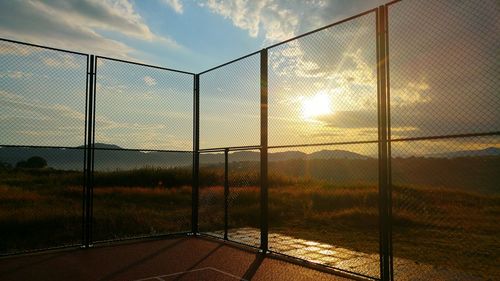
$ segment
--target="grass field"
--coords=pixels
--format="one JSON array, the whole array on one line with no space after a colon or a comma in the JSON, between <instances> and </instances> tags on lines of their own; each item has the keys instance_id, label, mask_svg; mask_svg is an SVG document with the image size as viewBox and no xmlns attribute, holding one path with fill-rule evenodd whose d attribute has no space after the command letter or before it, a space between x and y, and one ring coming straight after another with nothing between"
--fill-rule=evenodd
<instances>
[{"instance_id":1,"label":"grass field","mask_svg":"<svg viewBox=\"0 0 500 281\"><path fill-rule=\"evenodd\" d=\"M485 277L500 276L500 243L499 238L500 196L490 193L466 192L463 188L455 189L451 187L416 184L412 185L398 185L393 186L393 237L394 256L433 265L437 268L455 268ZM291 177L279 172L271 172L269 195L270 231L300 238L332 244L371 254L378 252L378 189L375 183L361 180L358 184L337 184L331 181L309 177ZM95 176L93 237L95 241L146 235L151 235L190 230L191 208L191 170L182 168L168 169L146 168L126 171L97 172ZM82 205L82 173L49 169L33 170L12 169L0 171L0 253L71 244L81 243ZM248 168L234 169L230 176L229 224L231 228L246 227L259 227L259 199L258 176L253 165L239 165ZM222 185L223 174L220 167L212 166L201 170L200 208L200 230L205 231L220 230L223 226L223 211L224 193Z\"/></svg>"}]
</instances>

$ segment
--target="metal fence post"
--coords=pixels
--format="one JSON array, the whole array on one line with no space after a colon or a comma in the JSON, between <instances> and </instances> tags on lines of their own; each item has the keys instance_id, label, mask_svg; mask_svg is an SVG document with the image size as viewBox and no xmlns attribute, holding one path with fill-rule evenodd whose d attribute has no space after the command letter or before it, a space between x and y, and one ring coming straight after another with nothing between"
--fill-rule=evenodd
<instances>
[{"instance_id":1,"label":"metal fence post","mask_svg":"<svg viewBox=\"0 0 500 281\"><path fill-rule=\"evenodd\" d=\"M261 197L260 203L261 205L261 242L260 249L265 253L268 249L268 49L263 49L260 54L260 75L261 83L260 87L261 95L260 115L261 123L261 142L260 165L261 191L260 189Z\"/></svg>"},{"instance_id":2,"label":"metal fence post","mask_svg":"<svg viewBox=\"0 0 500 281\"><path fill-rule=\"evenodd\" d=\"M198 211L199 203L199 75L195 73L194 78L194 94L193 125L193 164L192 171L193 175L192 194L192 233L196 236L199 232L199 228L198 221L199 215Z\"/></svg>"},{"instance_id":3,"label":"metal fence post","mask_svg":"<svg viewBox=\"0 0 500 281\"><path fill-rule=\"evenodd\" d=\"M380 264L381 280L387 281L392 280L391 263L392 263L390 245L391 245L390 236L390 226L391 222L390 213L390 185L389 180L390 176L388 140L388 106L387 61L387 23L386 6L380 6L377 10L376 17L377 39L377 69L378 91L378 110L379 166L379 193L380 247Z\"/></svg>"},{"instance_id":4,"label":"metal fence post","mask_svg":"<svg viewBox=\"0 0 500 281\"><path fill-rule=\"evenodd\" d=\"M86 85L86 94L85 107L84 142L84 149L83 178L82 203L82 224L81 228L82 234L81 232L82 238L82 247L84 248L86 244L86 222L87 218L86 213L87 205L87 190L88 186L87 179L88 169L87 171L87 166L88 158L87 160L88 142L87 137L89 117L88 111L89 107L89 96L90 98L89 89L89 77L91 73L90 60L91 56L87 56Z\"/></svg>"},{"instance_id":5,"label":"metal fence post","mask_svg":"<svg viewBox=\"0 0 500 281\"><path fill-rule=\"evenodd\" d=\"M229 174L228 167L228 156L229 150L227 147L224 151L225 160L224 175L224 239L228 241L228 205L229 187L228 172Z\"/></svg>"},{"instance_id":6,"label":"metal fence post","mask_svg":"<svg viewBox=\"0 0 500 281\"><path fill-rule=\"evenodd\" d=\"M83 243L83 247L86 248L90 247L91 243L92 225L92 201L93 179L93 150L95 117L95 113L94 109L95 105L95 59L94 55L90 55L90 58L88 66L87 78L88 85L87 110L86 114L87 118L86 122L86 137L85 152L84 187L85 192L84 199L84 208Z\"/></svg>"},{"instance_id":7,"label":"metal fence post","mask_svg":"<svg viewBox=\"0 0 500 281\"><path fill-rule=\"evenodd\" d=\"M387 187L387 223L387 232L388 236L387 241L389 264L389 279L394 280L393 248L392 233L392 227L393 223L392 214L392 161L391 138L391 115L390 82L389 59L389 9L389 5L383 5L384 13L384 29L385 51L385 59L386 81L386 101L387 139Z\"/></svg>"}]
</instances>

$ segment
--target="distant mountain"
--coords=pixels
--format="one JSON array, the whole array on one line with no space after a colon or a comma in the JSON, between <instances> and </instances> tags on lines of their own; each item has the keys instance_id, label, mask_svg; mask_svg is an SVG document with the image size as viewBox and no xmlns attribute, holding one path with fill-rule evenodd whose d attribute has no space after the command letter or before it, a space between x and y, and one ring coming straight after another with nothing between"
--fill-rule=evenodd
<instances>
[{"instance_id":1,"label":"distant mountain","mask_svg":"<svg viewBox=\"0 0 500 281\"><path fill-rule=\"evenodd\" d=\"M96 143L95 158L95 170L109 170L139 168L147 166L162 167L189 166L192 164L192 153L188 152L151 152L120 150L122 148L112 144ZM40 156L47 160L49 166L57 169L80 170L83 168L84 153L84 147L80 146L72 149L48 148L4 147L0 147L0 162L5 162L14 165L18 162L25 160L33 156ZM270 162L283 161L294 159L310 160L317 159L369 159L370 157L349 151L341 150L322 150L308 154L298 151L293 151L269 153L268 157ZM459 151L426 155L426 157L445 158L488 156L500 156L500 148L495 147L492 147L481 150L477 150ZM229 162L255 162L260 161L260 152L256 151L238 151L229 154ZM200 165L224 163L224 153L202 153L200 156Z\"/></svg>"},{"instance_id":2,"label":"distant mountain","mask_svg":"<svg viewBox=\"0 0 500 281\"><path fill-rule=\"evenodd\" d=\"M285 152L281 152L269 153L268 156L270 161L281 161L293 159L305 159L309 156L306 153L298 151L287 151Z\"/></svg>"},{"instance_id":3,"label":"distant mountain","mask_svg":"<svg viewBox=\"0 0 500 281\"><path fill-rule=\"evenodd\" d=\"M269 161L282 161L294 159L301 159L305 160L318 159L368 159L369 157L349 151L339 150L323 150L321 151L315 152L308 154L298 151L292 151L269 153L268 155ZM237 151L239 152L230 153L228 157L230 162L253 161L260 161L260 152L252 151ZM216 153L212 154L201 154L200 159L200 163L215 163L224 161L224 155L221 153Z\"/></svg>"},{"instance_id":4,"label":"distant mountain","mask_svg":"<svg viewBox=\"0 0 500 281\"><path fill-rule=\"evenodd\" d=\"M101 143L95 143L94 146L95 148L102 149L123 149L123 148L117 145ZM82 146L78 146L77 148L85 148L85 146L83 144Z\"/></svg>"},{"instance_id":5,"label":"distant mountain","mask_svg":"<svg viewBox=\"0 0 500 281\"><path fill-rule=\"evenodd\" d=\"M356 153L348 151L342 150L322 150L310 154L308 155L308 159L367 159L371 157L369 157Z\"/></svg>"},{"instance_id":6,"label":"distant mountain","mask_svg":"<svg viewBox=\"0 0 500 281\"><path fill-rule=\"evenodd\" d=\"M96 143L94 147L99 148L94 151L96 170L109 170L138 168L146 166L164 167L183 166L188 166L192 164L192 153L188 152L151 152L120 150L122 148L116 145L101 143ZM0 162L5 162L14 165L18 162L25 160L32 156L40 156L47 160L49 166L58 169L79 170L83 168L84 154L84 146L79 146L71 149L53 148L0 147ZM341 150L324 150L308 154L298 151L293 151L270 153L268 156L270 161L283 161L293 159L368 159L368 157L352 152ZM260 152L254 151L238 151L229 154L229 162L251 162L260 161ZM224 153L201 153L200 158L200 164L215 164L224 162Z\"/></svg>"},{"instance_id":7,"label":"distant mountain","mask_svg":"<svg viewBox=\"0 0 500 281\"><path fill-rule=\"evenodd\" d=\"M95 161L95 170L109 170L139 168L146 166L168 167L179 166L187 166L192 164L192 153L174 152L144 152L138 151L116 150L121 148L115 145L103 144L98 143L94 146L98 149L94 151ZM84 145L70 149L56 148L37 148L15 147L0 147L0 162L5 162L14 165L18 162L25 160L32 156L39 156L47 160L48 166L58 169L73 170L79 170L83 169L84 162Z\"/></svg>"},{"instance_id":8,"label":"distant mountain","mask_svg":"<svg viewBox=\"0 0 500 281\"><path fill-rule=\"evenodd\" d=\"M443 153L431 154L427 155L428 157L447 158L469 157L490 156L500 156L500 148L494 147L490 147L485 149L479 150L468 150L458 151Z\"/></svg>"}]
</instances>

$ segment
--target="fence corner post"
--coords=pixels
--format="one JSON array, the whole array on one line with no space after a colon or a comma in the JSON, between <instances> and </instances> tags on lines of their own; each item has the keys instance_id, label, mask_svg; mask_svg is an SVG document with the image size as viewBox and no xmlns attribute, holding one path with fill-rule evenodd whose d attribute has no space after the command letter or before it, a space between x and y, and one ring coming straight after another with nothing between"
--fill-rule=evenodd
<instances>
[{"instance_id":1,"label":"fence corner post","mask_svg":"<svg viewBox=\"0 0 500 281\"><path fill-rule=\"evenodd\" d=\"M389 115L390 105L389 99L388 68L388 24L387 5L382 5L377 8L376 17L377 41L377 71L378 93L378 144L379 150L378 154L379 158L379 214L380 226L379 230L380 234L380 268L381 280L386 281L393 280L392 250L391 219L392 208L391 203L391 187L390 146L390 119Z\"/></svg>"},{"instance_id":2,"label":"fence corner post","mask_svg":"<svg viewBox=\"0 0 500 281\"><path fill-rule=\"evenodd\" d=\"M260 78L261 82L260 89L261 94L260 95L261 99L260 106L261 132L260 130L261 137L260 164L260 183L261 187L260 190L261 196L260 200L261 214L260 222L261 226L261 242L260 249L265 253L268 249L268 174L268 49L262 49L260 53Z\"/></svg>"},{"instance_id":3,"label":"fence corner post","mask_svg":"<svg viewBox=\"0 0 500 281\"><path fill-rule=\"evenodd\" d=\"M198 221L199 217L199 157L199 89L199 74L194 74L193 91L193 96L194 94L193 103L193 146L192 179L192 222L191 220L192 227L191 231L193 235L197 235L199 232L199 225Z\"/></svg>"}]
</instances>

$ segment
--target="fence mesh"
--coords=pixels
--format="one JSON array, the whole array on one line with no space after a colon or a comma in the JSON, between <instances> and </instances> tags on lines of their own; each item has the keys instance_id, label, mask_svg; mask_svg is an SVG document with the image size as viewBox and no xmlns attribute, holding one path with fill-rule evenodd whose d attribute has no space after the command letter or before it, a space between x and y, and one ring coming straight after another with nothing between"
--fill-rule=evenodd
<instances>
[{"instance_id":1,"label":"fence mesh","mask_svg":"<svg viewBox=\"0 0 500 281\"><path fill-rule=\"evenodd\" d=\"M260 246L260 219L259 215L260 209L260 151L245 151L227 152L227 198L225 191L225 175L226 171L225 152L221 152L205 153L200 154L200 183L199 228L202 233L224 238L227 230L228 240L256 247ZM225 224L227 207L227 229Z\"/></svg>"},{"instance_id":2,"label":"fence mesh","mask_svg":"<svg viewBox=\"0 0 500 281\"><path fill-rule=\"evenodd\" d=\"M82 149L38 148L14 147L2 147L0 151L0 227L1 231L0 250L2 254L80 244L82 235L82 211L83 161L84 154Z\"/></svg>"},{"instance_id":3,"label":"fence mesh","mask_svg":"<svg viewBox=\"0 0 500 281\"><path fill-rule=\"evenodd\" d=\"M269 149L269 244L270 250L343 270L378 278L379 274L379 246L378 242L379 232L378 203L378 176L377 143L334 146L320 146L291 149Z\"/></svg>"},{"instance_id":4,"label":"fence mesh","mask_svg":"<svg viewBox=\"0 0 500 281\"><path fill-rule=\"evenodd\" d=\"M187 152L192 149L193 91L193 75L158 68L101 58L97 58L96 83L96 111L94 164L93 219L93 238L97 241L181 232L190 230L191 208L192 152Z\"/></svg>"},{"instance_id":5,"label":"fence mesh","mask_svg":"<svg viewBox=\"0 0 500 281\"><path fill-rule=\"evenodd\" d=\"M124 148L165 150L192 150L193 126L193 75L145 66L98 58L96 76L96 110L95 142L100 143L111 144Z\"/></svg>"},{"instance_id":6,"label":"fence mesh","mask_svg":"<svg viewBox=\"0 0 500 281\"><path fill-rule=\"evenodd\" d=\"M256 247L260 247L260 151L238 151L229 154L228 159L228 181L229 185L228 204L228 239L234 241L249 245Z\"/></svg>"},{"instance_id":7,"label":"fence mesh","mask_svg":"<svg viewBox=\"0 0 500 281\"><path fill-rule=\"evenodd\" d=\"M269 146L370 140L377 140L377 88L376 31L375 12L351 20L269 49Z\"/></svg>"},{"instance_id":8,"label":"fence mesh","mask_svg":"<svg viewBox=\"0 0 500 281\"><path fill-rule=\"evenodd\" d=\"M497 1L463 1L459 3L452 1L417 1L407 0L390 5L388 10L390 82L391 86L391 124L392 138L422 137L461 134L481 133L500 130L500 96L498 92L500 85L500 68L498 20L499 14Z\"/></svg>"},{"instance_id":9,"label":"fence mesh","mask_svg":"<svg viewBox=\"0 0 500 281\"><path fill-rule=\"evenodd\" d=\"M0 40L0 230L0 253L6 253L80 243L82 234L83 170L85 143L85 124L95 123L94 169L93 212L93 240L97 241L187 231L191 228L192 188L194 75L181 72L100 57L96 59L96 117L86 115L88 56L75 53ZM392 235L395 280L494 280L499 278L499 232L500 102L499 11L497 1L428 1L404 0L388 4L388 34L390 133L392 197ZM380 278L379 241L379 175L378 134L381 129L378 119L378 109L377 66L376 12L369 12L268 49L269 123L269 247L272 251L368 277ZM202 233L225 237L226 218L228 239L256 247L260 245L260 151L233 151L229 148L260 145L260 53L254 54L200 74L200 129L199 228ZM225 191L225 171L228 179Z\"/></svg>"},{"instance_id":10,"label":"fence mesh","mask_svg":"<svg viewBox=\"0 0 500 281\"><path fill-rule=\"evenodd\" d=\"M499 14L497 1L406 1L396 2L388 7L391 123L392 139L422 138L418 141L402 141L392 142L392 181L394 274L396 280L493 280L500 276L497 265L499 258L498 219L498 202L500 193L498 177L500 137L496 136L484 137L471 137L475 134L499 132L500 125L500 98L498 94L500 71L498 22ZM459 134L470 135L462 138L452 137ZM448 137L443 139L431 139L435 136Z\"/></svg>"},{"instance_id":11,"label":"fence mesh","mask_svg":"<svg viewBox=\"0 0 500 281\"><path fill-rule=\"evenodd\" d=\"M83 145L84 139L86 88L87 56L68 53L13 43L0 40L0 98L1 103L0 120L0 145L26 145L74 147Z\"/></svg>"},{"instance_id":12,"label":"fence mesh","mask_svg":"<svg viewBox=\"0 0 500 281\"><path fill-rule=\"evenodd\" d=\"M378 278L380 274L378 234L378 178L377 141L378 137L377 100L376 23L375 11L269 49L269 216L269 245L271 250L277 252L362 275ZM359 143L345 146L305 146L324 143L347 142ZM370 140L373 144L359 144ZM289 148L272 148L275 147L290 146Z\"/></svg>"},{"instance_id":13,"label":"fence mesh","mask_svg":"<svg viewBox=\"0 0 500 281\"><path fill-rule=\"evenodd\" d=\"M201 233L206 233L220 237L224 237L224 208L225 204L224 197L224 176L225 158L223 152L219 152L215 153L200 153L200 167L199 171L200 175L199 206L199 229Z\"/></svg>"},{"instance_id":14,"label":"fence mesh","mask_svg":"<svg viewBox=\"0 0 500 281\"><path fill-rule=\"evenodd\" d=\"M498 178L500 159L498 148L500 144L500 137L461 138L431 141L396 142L392 144L393 157L392 164L393 192L393 232L394 266L396 280L462 280L489 279L500 274L498 267L500 240L497 235L500 230L498 223L499 219L500 182ZM441 148L439 153L427 154L421 149L428 146Z\"/></svg>"},{"instance_id":15,"label":"fence mesh","mask_svg":"<svg viewBox=\"0 0 500 281\"><path fill-rule=\"evenodd\" d=\"M260 145L260 54L256 54L233 63L200 75L200 148L213 148Z\"/></svg>"},{"instance_id":16,"label":"fence mesh","mask_svg":"<svg viewBox=\"0 0 500 281\"><path fill-rule=\"evenodd\" d=\"M191 209L192 153L184 152L150 152L97 149L95 153L95 164L93 198L93 241L100 241L145 236L150 236L189 231L191 224Z\"/></svg>"},{"instance_id":17,"label":"fence mesh","mask_svg":"<svg viewBox=\"0 0 500 281\"><path fill-rule=\"evenodd\" d=\"M81 243L82 227L82 199L84 155L83 150L85 128L87 56L5 41L0 41L0 225L1 232L0 250L2 254L68 245L75 245ZM51 148L41 148L46 145Z\"/></svg>"}]
</instances>

